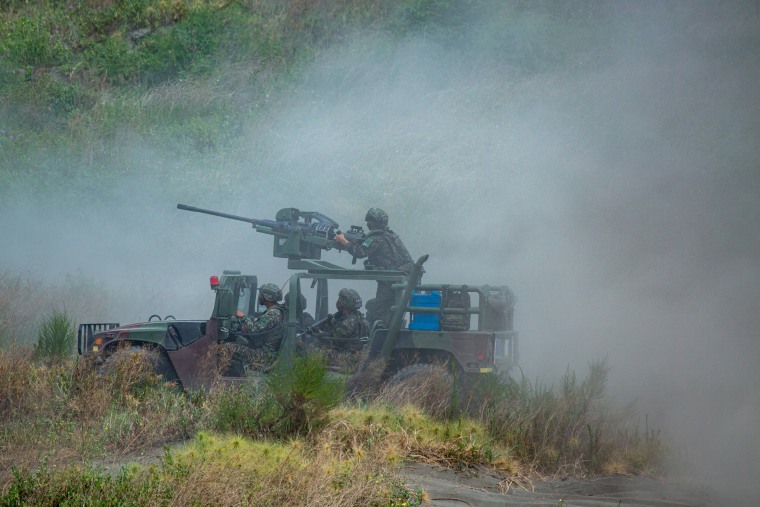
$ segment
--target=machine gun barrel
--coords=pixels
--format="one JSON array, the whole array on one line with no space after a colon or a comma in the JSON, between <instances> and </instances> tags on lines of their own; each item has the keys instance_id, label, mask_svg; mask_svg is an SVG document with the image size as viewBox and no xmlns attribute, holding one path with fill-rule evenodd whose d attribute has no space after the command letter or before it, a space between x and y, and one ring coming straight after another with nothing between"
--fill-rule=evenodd
<instances>
[{"instance_id":1,"label":"machine gun barrel","mask_svg":"<svg viewBox=\"0 0 760 507\"><path fill-rule=\"evenodd\" d=\"M234 220L250 223L254 226L261 225L266 225L267 221L249 218L225 213L191 206L183 204L178 204L176 208L183 210L195 212L217 216Z\"/></svg>"},{"instance_id":2,"label":"machine gun barrel","mask_svg":"<svg viewBox=\"0 0 760 507\"><path fill-rule=\"evenodd\" d=\"M318 212L303 212L296 208L283 208L277 214L275 220L266 220L244 217L182 204L178 204L177 209L196 212L249 223L258 232L274 236L274 246L273 255L291 260L311 259L320 260L321 250L329 250L338 246L335 240L338 223L326 216ZM354 235L356 231L352 228Z\"/></svg>"}]
</instances>

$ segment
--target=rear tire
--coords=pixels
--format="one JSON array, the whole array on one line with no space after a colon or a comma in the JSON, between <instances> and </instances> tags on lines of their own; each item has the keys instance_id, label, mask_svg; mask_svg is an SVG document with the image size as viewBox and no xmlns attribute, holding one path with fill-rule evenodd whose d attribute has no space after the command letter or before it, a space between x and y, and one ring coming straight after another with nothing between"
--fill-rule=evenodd
<instances>
[{"instance_id":1,"label":"rear tire","mask_svg":"<svg viewBox=\"0 0 760 507\"><path fill-rule=\"evenodd\" d=\"M432 375L440 375L442 380L451 380L451 374L442 366L437 366L430 363L417 363L401 368L392 374L388 381L389 384L398 384L409 381L417 377L422 377Z\"/></svg>"},{"instance_id":2,"label":"rear tire","mask_svg":"<svg viewBox=\"0 0 760 507\"><path fill-rule=\"evenodd\" d=\"M417 363L402 368L393 373L386 383L383 396L393 405L413 404L422 408L425 412L434 417L449 417L456 406L456 392L454 378L447 366L428 363Z\"/></svg>"}]
</instances>

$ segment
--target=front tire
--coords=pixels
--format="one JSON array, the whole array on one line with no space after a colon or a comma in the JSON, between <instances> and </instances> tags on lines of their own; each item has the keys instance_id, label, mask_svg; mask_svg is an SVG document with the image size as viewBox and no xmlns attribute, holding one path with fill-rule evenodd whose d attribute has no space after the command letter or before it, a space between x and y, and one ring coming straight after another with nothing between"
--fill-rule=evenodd
<instances>
[{"instance_id":1,"label":"front tire","mask_svg":"<svg viewBox=\"0 0 760 507\"><path fill-rule=\"evenodd\" d=\"M166 382L173 382L180 386L179 378L166 352L163 350L147 347L134 345L127 347L119 347L106 356L102 364L98 369L98 373L108 375L120 373L134 373L139 375L139 371L144 367L147 366L148 371L162 376Z\"/></svg>"}]
</instances>

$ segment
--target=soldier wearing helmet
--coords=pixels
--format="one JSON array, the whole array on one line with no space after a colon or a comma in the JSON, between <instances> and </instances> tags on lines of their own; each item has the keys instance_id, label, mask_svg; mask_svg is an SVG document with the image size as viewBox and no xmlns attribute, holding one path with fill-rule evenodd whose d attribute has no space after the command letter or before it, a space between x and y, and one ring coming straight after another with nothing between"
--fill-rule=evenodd
<instances>
[{"instance_id":1,"label":"soldier wearing helmet","mask_svg":"<svg viewBox=\"0 0 760 507\"><path fill-rule=\"evenodd\" d=\"M343 234L336 235L336 241L356 258L365 258L365 269L396 270L409 274L413 264L412 258L398 235L388 228L388 214L380 208L374 207L368 210L365 218L369 231L362 243L350 243ZM367 317L369 321L382 320L384 324L388 325L390 318L390 309L394 302L395 293L390 282L379 282L375 298L367 302Z\"/></svg>"},{"instance_id":2,"label":"soldier wearing helmet","mask_svg":"<svg viewBox=\"0 0 760 507\"><path fill-rule=\"evenodd\" d=\"M339 350L354 350L359 349L367 342L361 338L367 338L369 331L369 325L360 311L362 304L361 298L357 291L347 288L342 288L339 293L336 303L337 312L330 315L324 323L316 329L321 332L315 336L320 344Z\"/></svg>"},{"instance_id":3,"label":"soldier wearing helmet","mask_svg":"<svg viewBox=\"0 0 760 507\"><path fill-rule=\"evenodd\" d=\"M235 314L236 319L232 322L233 331L223 346L228 350L230 361L225 374L232 376L245 376L252 367L259 368L263 364L271 363L274 359L273 353L279 348L285 333L285 325L287 321L287 307L278 303L282 298L282 292L276 284L267 283L259 287L258 304L266 307L265 312L255 319L248 317L240 310Z\"/></svg>"},{"instance_id":4,"label":"soldier wearing helmet","mask_svg":"<svg viewBox=\"0 0 760 507\"><path fill-rule=\"evenodd\" d=\"M277 350L284 336L287 319L287 310L286 306L278 303L282 300L282 291L278 285L270 283L265 283L259 287L258 304L267 307L262 315L255 319L244 317L239 328L245 334L252 335L248 341L254 345L260 343L271 350Z\"/></svg>"}]
</instances>

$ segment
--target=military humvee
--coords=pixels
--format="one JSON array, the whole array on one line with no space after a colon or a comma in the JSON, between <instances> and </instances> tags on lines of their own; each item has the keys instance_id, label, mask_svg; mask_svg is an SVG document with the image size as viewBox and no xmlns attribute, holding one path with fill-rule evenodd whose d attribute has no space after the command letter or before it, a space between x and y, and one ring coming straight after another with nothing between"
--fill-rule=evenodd
<instances>
[{"instance_id":1,"label":"military humvee","mask_svg":"<svg viewBox=\"0 0 760 507\"><path fill-rule=\"evenodd\" d=\"M318 227L298 218L322 214L306 214L289 207L278 214L278 219L286 216L287 226L273 225L283 222L255 221L256 229L275 236L274 256L288 258L288 267L296 271L289 278L285 303L289 309L282 342L277 351L251 350L250 362L243 371L230 369L222 364L230 358L219 345L235 341L236 335L241 334L238 314L256 316L258 277L225 270L221 277L211 276L210 285L215 294L213 309L208 320L176 320L154 316L146 322L122 326L117 323L84 323L79 325L78 348L80 355L93 355L98 362L106 362L118 349L127 347L158 352L157 370L168 380L192 390L208 385L220 371L225 382L242 382L277 368L289 369L297 355L309 352L315 346L309 345L305 299L307 292L312 295L315 320L322 320L328 315L340 288L346 285L388 281L395 291L395 302L387 326L379 321L371 324L363 346L346 357L326 349L332 370L349 375L356 375L370 368L384 381L413 375L431 365L444 364L456 375L465 379L495 372L507 375L518 359L518 334L513 328L515 297L508 286L432 284L420 282L426 255L419 258L409 273L393 270L349 269L319 260L320 251L331 247L330 233L322 222ZM254 220L194 208L182 208L248 221ZM309 237L309 228L319 231L317 237ZM360 236L360 227L351 230Z\"/></svg>"}]
</instances>

